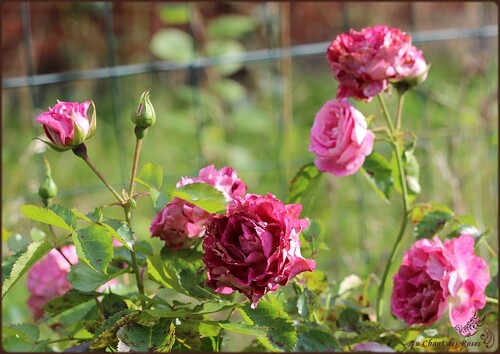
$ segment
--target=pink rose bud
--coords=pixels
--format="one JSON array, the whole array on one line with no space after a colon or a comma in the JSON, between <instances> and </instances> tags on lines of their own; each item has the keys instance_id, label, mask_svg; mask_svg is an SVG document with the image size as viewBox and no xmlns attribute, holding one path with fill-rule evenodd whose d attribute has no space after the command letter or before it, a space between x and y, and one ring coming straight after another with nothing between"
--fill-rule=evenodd
<instances>
[{"instance_id":1,"label":"pink rose bud","mask_svg":"<svg viewBox=\"0 0 500 354\"><path fill-rule=\"evenodd\" d=\"M375 135L371 131L367 129L367 125L364 115L350 104L347 99L327 101L325 104L317 113L311 130L309 150L316 155L315 164L320 171L331 173L338 176L353 175L363 164L366 156L372 152Z\"/></svg>"},{"instance_id":2,"label":"pink rose bud","mask_svg":"<svg viewBox=\"0 0 500 354\"><path fill-rule=\"evenodd\" d=\"M46 135L49 141L43 141L57 151L63 151L77 147L94 134L96 128L95 107L93 101L86 101L82 103L72 102L62 102L58 100L56 105L52 108L49 107L49 111L43 113L36 118L35 121L42 124ZM94 108L91 118L87 117L87 110L91 104Z\"/></svg>"},{"instance_id":3,"label":"pink rose bud","mask_svg":"<svg viewBox=\"0 0 500 354\"><path fill-rule=\"evenodd\" d=\"M449 310L450 321L457 331L466 325L473 317L476 312L485 306L485 289L490 280L489 270L485 261L474 254L474 239L468 235L461 235L460 237L445 241L443 245L437 236L432 240L425 239L419 240L405 253L402 264L394 277L394 286L391 301L392 312L408 324L420 324L429 325L437 321L448 308Z\"/></svg>"},{"instance_id":4,"label":"pink rose bud","mask_svg":"<svg viewBox=\"0 0 500 354\"><path fill-rule=\"evenodd\" d=\"M279 285L286 285L288 281L301 272L314 270L316 263L312 260L303 258L300 251L299 233L308 226L308 220L298 218L302 208L300 204L285 205L273 195L262 196L247 194L244 198L236 197L232 203L228 205L226 215L212 215L206 227L206 232L203 242L204 255L203 260L207 268L208 281L207 285L219 293L228 294L236 290L245 295L252 303L252 308L256 307L261 298L268 292L277 290Z\"/></svg>"},{"instance_id":5,"label":"pink rose bud","mask_svg":"<svg viewBox=\"0 0 500 354\"><path fill-rule=\"evenodd\" d=\"M426 66L421 51L417 51L415 47L411 45L411 36L400 30L382 25L365 28L360 31L351 30L347 33L342 33L333 40L327 50L327 58L334 76L339 82L337 98L350 97L359 100L370 101L374 96L387 89L389 81L398 81L406 78L411 79L420 77L420 82L424 80L423 76Z\"/></svg>"},{"instance_id":6,"label":"pink rose bud","mask_svg":"<svg viewBox=\"0 0 500 354\"><path fill-rule=\"evenodd\" d=\"M152 236L160 238L165 241L165 246L176 250L188 247L195 243L196 239L201 238L205 232L205 226L210 214L202 209L190 203L176 197L157 214L152 223L150 229ZM198 176L193 178L184 177L175 185L178 187L194 183L206 183L211 185L224 194L227 201L230 202L237 196L243 196L246 192L246 186L238 177L236 171L229 167L223 167L219 170L215 169L214 165L209 165L200 170Z\"/></svg>"}]
</instances>

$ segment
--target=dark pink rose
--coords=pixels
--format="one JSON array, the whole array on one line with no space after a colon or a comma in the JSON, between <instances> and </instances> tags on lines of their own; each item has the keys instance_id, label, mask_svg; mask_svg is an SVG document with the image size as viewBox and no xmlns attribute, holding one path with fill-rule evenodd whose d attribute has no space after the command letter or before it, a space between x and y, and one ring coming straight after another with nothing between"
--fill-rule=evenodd
<instances>
[{"instance_id":1,"label":"dark pink rose","mask_svg":"<svg viewBox=\"0 0 500 354\"><path fill-rule=\"evenodd\" d=\"M58 100L56 105L52 108L49 107L49 111L43 113L36 118L35 121L42 124L46 135L50 142L45 142L55 149L61 151L71 149L81 144L93 135L96 129L95 108L91 117L87 117L87 111L90 105L94 105L92 101L85 101L81 104L76 102L62 102Z\"/></svg>"},{"instance_id":2,"label":"dark pink rose","mask_svg":"<svg viewBox=\"0 0 500 354\"><path fill-rule=\"evenodd\" d=\"M392 312L409 324L420 324L429 325L437 321L448 308L451 323L454 327L466 325L478 310L485 306L485 296L484 291L490 279L489 270L484 260L474 254L474 239L468 235L461 235L460 237L445 241L444 246L436 235L433 240L424 239L419 240L405 253L402 264L394 277L394 286L391 300Z\"/></svg>"},{"instance_id":3,"label":"dark pink rose","mask_svg":"<svg viewBox=\"0 0 500 354\"><path fill-rule=\"evenodd\" d=\"M408 76L415 77L421 75L426 66L420 51L416 50L411 44L411 36L395 28L390 28L384 25L380 25L372 27L365 28L360 31L351 30L347 33L342 33L335 38L327 49L327 58L334 76L339 82L337 98L352 97L358 100L370 101L373 97L386 89L392 80L398 81Z\"/></svg>"},{"instance_id":4,"label":"dark pink rose","mask_svg":"<svg viewBox=\"0 0 500 354\"><path fill-rule=\"evenodd\" d=\"M252 303L253 309L266 293L277 289L279 285L286 285L291 278L304 271L312 271L315 267L315 261L301 257L299 235L308 225L308 220L298 218L302 208L300 204L285 205L273 195L261 196L248 193L244 198L235 198L233 202L228 205L226 215L212 215L207 225L206 233L203 242L204 255L203 260L207 268L208 286L221 294L228 294L236 290L245 295Z\"/></svg>"},{"instance_id":5,"label":"dark pink rose","mask_svg":"<svg viewBox=\"0 0 500 354\"><path fill-rule=\"evenodd\" d=\"M36 320L42 317L44 313L42 309L45 304L50 300L61 296L65 293L70 290L71 286L66 277L70 270L72 264L76 264L78 261L74 245L62 247L61 251L68 260L67 260L57 251L53 249L44 257L32 267L28 273L27 287L30 293L27 303L34 314Z\"/></svg>"},{"instance_id":6,"label":"dark pink rose","mask_svg":"<svg viewBox=\"0 0 500 354\"><path fill-rule=\"evenodd\" d=\"M367 124L365 118L361 112L351 105L347 99L334 99L326 102L324 106L317 113L311 130L309 150L316 155L315 164L320 171L331 173L338 176L344 176L354 174L363 164L366 156L372 152L375 135L371 131L367 129Z\"/></svg>"},{"instance_id":7,"label":"dark pink rose","mask_svg":"<svg viewBox=\"0 0 500 354\"><path fill-rule=\"evenodd\" d=\"M199 238L203 236L205 232L205 225L210 214L202 209L190 203L176 197L172 201L167 204L156 216L151 225L150 230L152 236L159 237L165 241L165 246L176 250L190 246ZM246 191L246 186L238 177L236 171L229 167L223 167L219 170L215 169L214 165L209 165L200 170L198 176L193 178L184 177L175 185L178 187L194 183L206 183L211 185L224 194L228 202L232 201L234 197L244 195Z\"/></svg>"}]
</instances>

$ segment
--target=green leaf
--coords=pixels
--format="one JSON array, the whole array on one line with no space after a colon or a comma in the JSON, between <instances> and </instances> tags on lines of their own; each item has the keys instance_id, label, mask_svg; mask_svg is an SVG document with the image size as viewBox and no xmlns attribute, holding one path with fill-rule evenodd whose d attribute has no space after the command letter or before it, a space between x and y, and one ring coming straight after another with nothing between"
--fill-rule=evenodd
<instances>
[{"instance_id":1,"label":"green leaf","mask_svg":"<svg viewBox=\"0 0 500 354\"><path fill-rule=\"evenodd\" d=\"M69 232L74 232L73 228L60 216L53 211L52 210L33 205L24 205L20 207L20 211L27 217L33 220L58 227L59 227Z\"/></svg>"},{"instance_id":2,"label":"green leaf","mask_svg":"<svg viewBox=\"0 0 500 354\"><path fill-rule=\"evenodd\" d=\"M314 219L310 221L309 226L304 230L302 232L301 236L305 242L301 244L301 248L310 248L311 253L310 257L314 256L319 250L322 243L324 239L324 226L322 222L318 220Z\"/></svg>"},{"instance_id":3,"label":"green leaf","mask_svg":"<svg viewBox=\"0 0 500 354\"><path fill-rule=\"evenodd\" d=\"M32 342L34 343L38 341L40 332L38 327L34 325L30 324L22 323L24 324L15 324L6 326L2 326L2 335L16 336L24 341L28 342Z\"/></svg>"},{"instance_id":4,"label":"green leaf","mask_svg":"<svg viewBox=\"0 0 500 354\"><path fill-rule=\"evenodd\" d=\"M320 179L322 172L318 170L313 162L302 167L296 174L290 183L287 200L288 204L296 203L300 203L304 205L311 203L316 189Z\"/></svg>"},{"instance_id":5,"label":"green leaf","mask_svg":"<svg viewBox=\"0 0 500 354\"><path fill-rule=\"evenodd\" d=\"M173 323L166 319L161 319L158 323L151 327L149 327L135 323L126 325L117 331L117 337L126 345L130 347L131 351L138 352L166 352L170 351L175 341L175 327Z\"/></svg>"},{"instance_id":6,"label":"green leaf","mask_svg":"<svg viewBox=\"0 0 500 354\"><path fill-rule=\"evenodd\" d=\"M49 207L50 211L51 210L65 221L65 223L71 227L74 231L77 227L77 218L75 214L70 210L66 208L56 204L54 204Z\"/></svg>"},{"instance_id":7,"label":"green leaf","mask_svg":"<svg viewBox=\"0 0 500 354\"><path fill-rule=\"evenodd\" d=\"M115 238L126 247L131 250L133 250L133 246L135 242L133 233L128 224L122 221L118 220L110 219L99 225L104 226L112 235Z\"/></svg>"},{"instance_id":8,"label":"green leaf","mask_svg":"<svg viewBox=\"0 0 500 354\"><path fill-rule=\"evenodd\" d=\"M149 162L141 169L138 177L142 183L159 191L163 183L163 169L159 165Z\"/></svg>"},{"instance_id":9,"label":"green leaf","mask_svg":"<svg viewBox=\"0 0 500 354\"><path fill-rule=\"evenodd\" d=\"M112 293L104 294L101 304L103 312L105 318L109 318L116 313L120 312L120 311L128 309L128 305L122 297L116 294Z\"/></svg>"},{"instance_id":10,"label":"green leaf","mask_svg":"<svg viewBox=\"0 0 500 354\"><path fill-rule=\"evenodd\" d=\"M379 197L386 202L389 202L392 192L394 182L391 165L385 158L384 156L376 152L373 152L367 156L361 170L364 175Z\"/></svg>"},{"instance_id":11,"label":"green leaf","mask_svg":"<svg viewBox=\"0 0 500 354\"><path fill-rule=\"evenodd\" d=\"M250 335L263 339L266 338L268 332L268 328L257 326L253 324L252 325L244 323L228 322L224 322L220 321L214 323L218 324L222 328L229 331Z\"/></svg>"},{"instance_id":12,"label":"green leaf","mask_svg":"<svg viewBox=\"0 0 500 354\"><path fill-rule=\"evenodd\" d=\"M248 324L254 324L261 327L268 327L266 338L258 338L264 346L270 349L288 352L294 351L293 350L297 341L297 332L293 325L292 321L278 302L270 296L268 296L269 302L262 299L259 303L256 309L252 309L248 303L239 310Z\"/></svg>"},{"instance_id":13,"label":"green leaf","mask_svg":"<svg viewBox=\"0 0 500 354\"><path fill-rule=\"evenodd\" d=\"M43 308L44 311L53 314L51 315L56 315L76 306L80 304L96 298L103 295L97 292L83 292L76 289L71 289L62 296L51 300L46 303Z\"/></svg>"},{"instance_id":14,"label":"green leaf","mask_svg":"<svg viewBox=\"0 0 500 354\"><path fill-rule=\"evenodd\" d=\"M299 296L297 300L297 310L298 314L304 318L309 318L312 313L320 307L320 302L318 296L313 292L307 289L305 289Z\"/></svg>"},{"instance_id":15,"label":"green leaf","mask_svg":"<svg viewBox=\"0 0 500 354\"><path fill-rule=\"evenodd\" d=\"M102 325L96 332L91 343L90 350L99 350L104 348L109 345L117 342L116 334L120 327L130 324L135 323L138 318L139 318L140 312L136 310L124 310L107 319Z\"/></svg>"},{"instance_id":16,"label":"green leaf","mask_svg":"<svg viewBox=\"0 0 500 354\"><path fill-rule=\"evenodd\" d=\"M215 39L207 42L204 48L209 57L216 57L221 60L220 64L216 64L214 68L220 75L227 76L234 74L243 67L240 57L245 53L245 47L239 42L232 39Z\"/></svg>"},{"instance_id":17,"label":"green leaf","mask_svg":"<svg viewBox=\"0 0 500 354\"><path fill-rule=\"evenodd\" d=\"M213 20L208 24L207 29L208 34L212 37L221 38L240 38L246 34L250 33L256 29L257 25L256 21L252 17L241 15L227 15L223 16L220 16Z\"/></svg>"},{"instance_id":18,"label":"green leaf","mask_svg":"<svg viewBox=\"0 0 500 354\"><path fill-rule=\"evenodd\" d=\"M79 258L97 272L105 274L108 266L112 259L113 255L113 248L112 244L113 240L113 235L108 228L100 224L94 224L86 228L81 229L72 234L72 240L76 247L76 251Z\"/></svg>"},{"instance_id":19,"label":"green leaf","mask_svg":"<svg viewBox=\"0 0 500 354\"><path fill-rule=\"evenodd\" d=\"M9 275L4 281L2 287L2 299L12 287L29 269L52 249L52 245L46 241L37 241L32 243L31 243L15 262Z\"/></svg>"},{"instance_id":20,"label":"green leaf","mask_svg":"<svg viewBox=\"0 0 500 354\"><path fill-rule=\"evenodd\" d=\"M165 23L169 25L176 25L185 24L189 22L189 6L186 4L168 4L160 8L159 16L161 20Z\"/></svg>"},{"instance_id":21,"label":"green leaf","mask_svg":"<svg viewBox=\"0 0 500 354\"><path fill-rule=\"evenodd\" d=\"M296 352L339 352L341 348L328 328L324 326L320 327L306 326L302 326L304 327L299 329L299 330L297 343L295 349Z\"/></svg>"},{"instance_id":22,"label":"green leaf","mask_svg":"<svg viewBox=\"0 0 500 354\"><path fill-rule=\"evenodd\" d=\"M432 211L425 214L419 222L415 225L414 229L414 233L417 239L417 240L425 238L431 238L439 232L452 217L452 215L446 212L440 211Z\"/></svg>"},{"instance_id":23,"label":"green leaf","mask_svg":"<svg viewBox=\"0 0 500 354\"><path fill-rule=\"evenodd\" d=\"M414 154L412 150L406 150L404 154L404 158L406 178L407 185L409 194L412 195L418 195L421 191L421 187L419 181L420 169L418 161Z\"/></svg>"},{"instance_id":24,"label":"green leaf","mask_svg":"<svg viewBox=\"0 0 500 354\"><path fill-rule=\"evenodd\" d=\"M232 79L226 79L222 78L215 81L210 82L210 88L217 96L221 98L225 101L232 103L237 103L242 101L246 99L247 93L245 86L238 82Z\"/></svg>"},{"instance_id":25,"label":"green leaf","mask_svg":"<svg viewBox=\"0 0 500 354\"><path fill-rule=\"evenodd\" d=\"M178 275L175 269L171 267L168 263L164 262L160 256L150 256L147 260L147 270L149 275L156 281L162 285L166 287L177 291L182 293L183 289L179 281Z\"/></svg>"},{"instance_id":26,"label":"green leaf","mask_svg":"<svg viewBox=\"0 0 500 354\"><path fill-rule=\"evenodd\" d=\"M153 54L162 59L178 63L187 63L195 58L193 38L188 34L178 29L172 28L165 29L161 29L154 34L150 42L150 49Z\"/></svg>"},{"instance_id":27,"label":"green leaf","mask_svg":"<svg viewBox=\"0 0 500 354\"><path fill-rule=\"evenodd\" d=\"M96 311L97 305L96 300L88 300L63 311L62 313L58 315L58 321L61 325L66 331L72 331L69 333L74 333L84 326L83 325L82 321L90 314Z\"/></svg>"},{"instance_id":28,"label":"green leaf","mask_svg":"<svg viewBox=\"0 0 500 354\"><path fill-rule=\"evenodd\" d=\"M192 183L179 187L174 190L174 196L191 203L210 213L225 213L227 203L223 194L212 186L206 183Z\"/></svg>"},{"instance_id":29,"label":"green leaf","mask_svg":"<svg viewBox=\"0 0 500 354\"><path fill-rule=\"evenodd\" d=\"M94 270L84 263L77 263L71 267L71 269L67 277L72 287L83 292L89 292L94 290L106 283L118 275L122 273L120 269L114 267L110 267L110 274L106 275L102 273L95 272Z\"/></svg>"}]
</instances>

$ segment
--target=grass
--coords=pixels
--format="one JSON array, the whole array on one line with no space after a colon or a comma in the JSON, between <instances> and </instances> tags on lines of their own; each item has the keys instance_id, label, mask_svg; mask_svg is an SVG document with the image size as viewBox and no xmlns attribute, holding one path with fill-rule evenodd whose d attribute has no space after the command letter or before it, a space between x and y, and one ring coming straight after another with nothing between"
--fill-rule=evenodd
<instances>
[{"instance_id":1,"label":"grass","mask_svg":"<svg viewBox=\"0 0 500 354\"><path fill-rule=\"evenodd\" d=\"M39 109L54 104L55 100L75 100L94 99L97 108L98 126L96 134L87 144L90 157L114 185L120 188L128 186L127 176L130 172L134 147L133 128L129 115L143 89L150 87L152 100L158 115L157 122L144 141L140 167L149 161L162 165L165 172L164 184L172 186L183 176L194 175L205 163L233 166L249 188L249 192L260 194L270 192L285 200L288 183L299 168L314 159L307 149L309 132L315 113L326 100L335 97L336 86L322 57L295 59L292 64L293 75L290 79L273 76L267 64L248 65L248 69L258 81L255 89L247 89L242 96L224 100L180 85L178 78L169 73L133 76L119 79L121 116L114 120L111 92L106 90L110 82L74 82L64 85L51 85L44 88ZM420 163L422 192L418 201L433 200L450 206L462 214L472 214L476 219L480 230L490 229L489 243L497 251L498 177L498 124L496 95L498 70L496 57L487 62L484 72L466 71L447 57L429 47L427 58L433 65L428 80L415 92L411 92L406 100L404 125L419 137L416 153ZM318 269L325 271L332 282L338 282L353 272L363 279L380 276L396 235L401 213L400 195L394 195L390 205L381 201L359 173L350 177L338 178L324 175L307 217L321 220L325 226L325 241L329 248L318 255ZM32 119L41 112L30 110L29 93L26 89L3 90L2 123L2 224L4 233L19 233L27 238L34 225L19 213L19 206L26 203L40 204L37 192L41 169L40 154L36 152L34 137L41 134L41 128L32 126ZM112 197L85 165L70 152L61 153L47 151L43 154L51 162L52 174L61 192L55 202L87 213L96 206L113 202ZM20 282L4 302L3 319L7 322L17 322L28 315L25 306L26 290ZM139 200L136 221L138 238L149 239L149 225L155 213L147 198ZM377 125L382 124L380 110L375 99L371 104L355 102L356 106L367 116L373 113ZM292 116L283 115L281 91L290 88ZM401 249L407 249L414 240L408 230ZM488 261L493 260L484 247L480 247L479 252ZM376 149L384 149L384 143L376 143ZM286 79L291 86L281 86ZM3 238L4 254L8 249ZM393 96L389 103L395 108ZM370 293L374 297L375 285Z\"/></svg>"}]
</instances>

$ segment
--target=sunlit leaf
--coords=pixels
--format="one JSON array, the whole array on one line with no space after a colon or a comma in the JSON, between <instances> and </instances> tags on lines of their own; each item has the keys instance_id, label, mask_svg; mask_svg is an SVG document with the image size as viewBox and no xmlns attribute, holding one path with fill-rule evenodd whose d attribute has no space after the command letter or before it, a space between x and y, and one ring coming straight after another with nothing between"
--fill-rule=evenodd
<instances>
[{"instance_id":1,"label":"sunlit leaf","mask_svg":"<svg viewBox=\"0 0 500 354\"><path fill-rule=\"evenodd\" d=\"M113 236L115 238L122 244L126 247L131 250L135 242L134 238L133 233L128 224L122 221L110 219L99 225L104 226Z\"/></svg>"},{"instance_id":2,"label":"sunlit leaf","mask_svg":"<svg viewBox=\"0 0 500 354\"><path fill-rule=\"evenodd\" d=\"M227 15L223 16L220 16L210 21L207 27L207 31L210 36L218 38L239 38L255 30L257 26L257 24L253 18L248 16L240 15Z\"/></svg>"},{"instance_id":3,"label":"sunlit leaf","mask_svg":"<svg viewBox=\"0 0 500 354\"><path fill-rule=\"evenodd\" d=\"M392 192L394 182L391 164L386 160L384 156L376 152L373 152L367 156L361 170L379 197L386 202L389 202Z\"/></svg>"},{"instance_id":4,"label":"sunlit leaf","mask_svg":"<svg viewBox=\"0 0 500 354\"><path fill-rule=\"evenodd\" d=\"M301 203L304 205L308 205L311 200L312 200L314 192L319 182L322 172L318 170L313 162L302 167L296 174L292 180L290 184L288 194L287 203Z\"/></svg>"},{"instance_id":5,"label":"sunlit leaf","mask_svg":"<svg viewBox=\"0 0 500 354\"><path fill-rule=\"evenodd\" d=\"M72 240L75 245L77 254L79 258L97 272L105 274L109 263L111 262L113 254L113 248L112 244L113 240L113 235L109 229L101 224L94 224L86 228L81 229L72 234Z\"/></svg>"},{"instance_id":6,"label":"sunlit leaf","mask_svg":"<svg viewBox=\"0 0 500 354\"><path fill-rule=\"evenodd\" d=\"M148 185L146 186L152 187L158 190L160 189L163 183L163 171L162 167L154 163L148 162L144 166L141 170L138 177L142 182L142 183Z\"/></svg>"},{"instance_id":7,"label":"sunlit leaf","mask_svg":"<svg viewBox=\"0 0 500 354\"><path fill-rule=\"evenodd\" d=\"M176 188L173 194L174 196L189 202L210 213L225 213L227 201L222 193L209 184L203 183L192 183Z\"/></svg>"},{"instance_id":8,"label":"sunlit leaf","mask_svg":"<svg viewBox=\"0 0 500 354\"><path fill-rule=\"evenodd\" d=\"M27 217L33 220L58 227L70 232L74 230L62 217L58 215L53 211L49 209L33 205L24 205L20 207L20 211Z\"/></svg>"},{"instance_id":9,"label":"sunlit leaf","mask_svg":"<svg viewBox=\"0 0 500 354\"><path fill-rule=\"evenodd\" d=\"M160 19L165 23L169 25L176 25L185 24L189 22L189 6L185 3L183 4L171 4L165 5L160 8L159 15Z\"/></svg>"},{"instance_id":10,"label":"sunlit leaf","mask_svg":"<svg viewBox=\"0 0 500 354\"><path fill-rule=\"evenodd\" d=\"M35 241L28 246L17 259L13 265L9 275L3 282L2 287L2 299L12 287L29 269L52 249L52 245L46 241Z\"/></svg>"},{"instance_id":11,"label":"sunlit leaf","mask_svg":"<svg viewBox=\"0 0 500 354\"><path fill-rule=\"evenodd\" d=\"M243 67L242 61L238 59L246 52L244 46L236 40L228 39L221 39L219 40L210 40L205 46L206 53L210 57L216 57L221 60L220 65L218 62L214 67L221 75L228 76L235 73Z\"/></svg>"}]
</instances>

